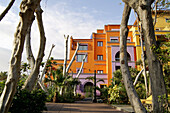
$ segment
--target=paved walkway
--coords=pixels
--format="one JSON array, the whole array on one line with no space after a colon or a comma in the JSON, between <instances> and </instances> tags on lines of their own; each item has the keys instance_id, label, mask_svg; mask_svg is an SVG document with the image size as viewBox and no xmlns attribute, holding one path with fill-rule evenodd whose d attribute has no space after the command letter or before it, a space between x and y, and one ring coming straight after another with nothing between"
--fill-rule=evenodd
<instances>
[{"instance_id":1,"label":"paved walkway","mask_svg":"<svg viewBox=\"0 0 170 113\"><path fill-rule=\"evenodd\" d=\"M112 106L102 103L98 103L84 102L78 101L80 102L74 103L48 103L46 104L48 111L44 111L43 113L126 113L119 110L114 109Z\"/></svg>"}]
</instances>

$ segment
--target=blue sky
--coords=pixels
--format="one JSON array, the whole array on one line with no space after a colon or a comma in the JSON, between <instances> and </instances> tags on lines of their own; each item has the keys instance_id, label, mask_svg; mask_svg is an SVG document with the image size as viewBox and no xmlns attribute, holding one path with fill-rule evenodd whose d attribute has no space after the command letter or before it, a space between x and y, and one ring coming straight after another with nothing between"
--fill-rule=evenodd
<instances>
[{"instance_id":1,"label":"blue sky","mask_svg":"<svg viewBox=\"0 0 170 113\"><path fill-rule=\"evenodd\" d=\"M52 56L55 58L63 58L64 56L64 41L63 34L73 36L73 38L90 38L90 35L98 29L99 29L103 28L105 24L120 24L124 5L121 1L121 0L89 0L42 0L41 4L43 11L44 9L43 18L45 31L47 40L44 60L46 59L50 50L52 44L55 44L56 46L53 51ZM16 27L19 21L19 15L18 17L19 9L19 5L21 1L22 0L17 0L12 8L9 12L0 23L0 48L4 48L0 50L1 57L3 57L7 60L2 60L3 58L0 59L0 65L1 65L5 64L4 63L8 64L9 60L10 52L11 51ZM37 54L38 49L39 45L39 32L37 28L36 19L32 27L32 46L35 57ZM11 0L1 0L0 3L0 11L2 11L7 5L10 1ZM130 19L130 23L128 24L133 24L134 20L134 15L133 13L131 18ZM0 71L3 70L7 70L9 66L5 66L5 69L1 69L2 66L1 66ZM25 56L25 51L23 54L23 60L25 61L26 57ZM4 53L4 50L9 52Z\"/></svg>"}]
</instances>

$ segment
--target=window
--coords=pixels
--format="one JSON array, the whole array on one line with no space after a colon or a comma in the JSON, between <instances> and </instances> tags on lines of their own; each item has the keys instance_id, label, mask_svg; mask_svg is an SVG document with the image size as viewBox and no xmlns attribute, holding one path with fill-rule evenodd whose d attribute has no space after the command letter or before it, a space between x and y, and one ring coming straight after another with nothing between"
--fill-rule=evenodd
<instances>
[{"instance_id":1,"label":"window","mask_svg":"<svg viewBox=\"0 0 170 113\"><path fill-rule=\"evenodd\" d=\"M77 57L76 61L78 62L82 62L83 58L84 58L84 54L78 54ZM87 58L86 56L85 62L87 62Z\"/></svg>"},{"instance_id":2,"label":"window","mask_svg":"<svg viewBox=\"0 0 170 113\"><path fill-rule=\"evenodd\" d=\"M97 70L98 75L99 74L102 74L103 72L103 70Z\"/></svg>"},{"instance_id":3,"label":"window","mask_svg":"<svg viewBox=\"0 0 170 113\"><path fill-rule=\"evenodd\" d=\"M127 40L127 42L131 42L131 37L128 37Z\"/></svg>"},{"instance_id":4,"label":"window","mask_svg":"<svg viewBox=\"0 0 170 113\"><path fill-rule=\"evenodd\" d=\"M120 66L116 66L116 68L115 66L116 70L120 69Z\"/></svg>"},{"instance_id":5,"label":"window","mask_svg":"<svg viewBox=\"0 0 170 113\"><path fill-rule=\"evenodd\" d=\"M119 40L119 37L117 36L113 36L115 37L110 37L110 42L119 42L118 38Z\"/></svg>"},{"instance_id":6,"label":"window","mask_svg":"<svg viewBox=\"0 0 170 113\"><path fill-rule=\"evenodd\" d=\"M103 55L97 55L97 60L103 60Z\"/></svg>"},{"instance_id":7,"label":"window","mask_svg":"<svg viewBox=\"0 0 170 113\"><path fill-rule=\"evenodd\" d=\"M103 46L103 41L98 41L97 44L97 46Z\"/></svg>"},{"instance_id":8,"label":"window","mask_svg":"<svg viewBox=\"0 0 170 113\"><path fill-rule=\"evenodd\" d=\"M158 31L161 29L159 28L154 29L157 31Z\"/></svg>"},{"instance_id":9,"label":"window","mask_svg":"<svg viewBox=\"0 0 170 113\"><path fill-rule=\"evenodd\" d=\"M118 39L111 39L111 42L118 42Z\"/></svg>"},{"instance_id":10,"label":"window","mask_svg":"<svg viewBox=\"0 0 170 113\"><path fill-rule=\"evenodd\" d=\"M88 50L88 45L80 45L79 48L79 50Z\"/></svg>"},{"instance_id":11,"label":"window","mask_svg":"<svg viewBox=\"0 0 170 113\"><path fill-rule=\"evenodd\" d=\"M130 39L127 39L127 42L130 42Z\"/></svg>"},{"instance_id":12,"label":"window","mask_svg":"<svg viewBox=\"0 0 170 113\"><path fill-rule=\"evenodd\" d=\"M120 31L120 29L111 29L111 31Z\"/></svg>"},{"instance_id":13,"label":"window","mask_svg":"<svg viewBox=\"0 0 170 113\"><path fill-rule=\"evenodd\" d=\"M115 61L120 61L120 51L116 53L115 57ZM131 61L130 55L127 51L127 55L128 61Z\"/></svg>"}]
</instances>

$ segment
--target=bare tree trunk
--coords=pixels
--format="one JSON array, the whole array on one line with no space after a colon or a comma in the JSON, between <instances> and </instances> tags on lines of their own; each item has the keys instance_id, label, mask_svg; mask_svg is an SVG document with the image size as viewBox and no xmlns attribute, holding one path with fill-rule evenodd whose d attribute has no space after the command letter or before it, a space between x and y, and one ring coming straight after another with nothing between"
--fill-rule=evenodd
<instances>
[{"instance_id":1,"label":"bare tree trunk","mask_svg":"<svg viewBox=\"0 0 170 113\"><path fill-rule=\"evenodd\" d=\"M138 31L140 35L140 41L142 54L142 58L141 56L143 67L144 79L145 83L146 97L147 99L148 95L148 88L147 81L146 68L145 59L144 54L144 50L142 37L143 35L142 36L143 32L141 23L139 28L139 22L138 18L136 18L138 27Z\"/></svg>"},{"instance_id":2,"label":"bare tree trunk","mask_svg":"<svg viewBox=\"0 0 170 113\"><path fill-rule=\"evenodd\" d=\"M26 51L27 59L30 65L31 69L32 70L33 70L35 62L35 60L34 56L32 52L31 45L31 27L34 20L32 20L32 22L29 27L26 35L26 40L25 38L26 42L25 40L26 44Z\"/></svg>"},{"instance_id":3,"label":"bare tree trunk","mask_svg":"<svg viewBox=\"0 0 170 113\"><path fill-rule=\"evenodd\" d=\"M11 0L7 7L6 8L2 13L0 16L0 22L3 18L8 12L12 6L14 4L15 0Z\"/></svg>"},{"instance_id":4,"label":"bare tree trunk","mask_svg":"<svg viewBox=\"0 0 170 113\"><path fill-rule=\"evenodd\" d=\"M63 67L63 76L66 76L67 73L66 72L67 59L68 53L68 42L69 34L66 38L64 34L65 42L65 56L64 54L65 57Z\"/></svg>"},{"instance_id":5,"label":"bare tree trunk","mask_svg":"<svg viewBox=\"0 0 170 113\"><path fill-rule=\"evenodd\" d=\"M82 64L80 69L77 75L76 74L76 78L80 78L79 77L82 71L86 57L87 57L87 54L85 54L83 59L82 60Z\"/></svg>"},{"instance_id":6,"label":"bare tree trunk","mask_svg":"<svg viewBox=\"0 0 170 113\"><path fill-rule=\"evenodd\" d=\"M40 81L37 81L42 90L48 94L48 92L46 88L44 86Z\"/></svg>"},{"instance_id":7,"label":"bare tree trunk","mask_svg":"<svg viewBox=\"0 0 170 113\"><path fill-rule=\"evenodd\" d=\"M51 55L52 51L55 46L53 43L48 57L43 70L39 80L41 83L44 78L45 72L45 71L47 64L48 61Z\"/></svg>"},{"instance_id":8,"label":"bare tree trunk","mask_svg":"<svg viewBox=\"0 0 170 113\"><path fill-rule=\"evenodd\" d=\"M157 8L158 0L156 0L155 3L155 16L153 26L155 26L157 21L156 18L157 20Z\"/></svg>"},{"instance_id":9,"label":"bare tree trunk","mask_svg":"<svg viewBox=\"0 0 170 113\"><path fill-rule=\"evenodd\" d=\"M79 43L77 41L77 47L75 52L68 66L67 67L66 72L67 74L73 62L74 61L77 54L77 52L79 48Z\"/></svg>"},{"instance_id":10,"label":"bare tree trunk","mask_svg":"<svg viewBox=\"0 0 170 113\"><path fill-rule=\"evenodd\" d=\"M132 80L128 66L127 57L127 45L126 47L127 42L128 30L127 25L131 9L127 4L125 4L123 14L122 20L120 28L121 29L120 32L120 58L121 70L122 74L125 87L129 98L132 106L135 112L138 113L145 113L147 112L145 108L143 106L139 98L133 85Z\"/></svg>"},{"instance_id":11,"label":"bare tree trunk","mask_svg":"<svg viewBox=\"0 0 170 113\"><path fill-rule=\"evenodd\" d=\"M144 71L144 67L138 74L135 79L134 83L132 84L135 86L137 82L139 77L142 73Z\"/></svg>"},{"instance_id":12,"label":"bare tree trunk","mask_svg":"<svg viewBox=\"0 0 170 113\"><path fill-rule=\"evenodd\" d=\"M0 113L8 113L8 110L11 104L13 97L15 93L18 80L20 75L20 71L21 59L24 45L25 39L26 34L29 26L30 25L32 20L34 17L34 13L35 9L40 2L40 0L36 0L28 1L23 0L21 3L20 8L20 19L14 38L15 36L14 43L11 57L10 62L9 70L7 80L2 94L0 100Z\"/></svg>"},{"instance_id":13,"label":"bare tree trunk","mask_svg":"<svg viewBox=\"0 0 170 113\"><path fill-rule=\"evenodd\" d=\"M35 62L34 68L29 76L26 81L23 87L23 89L28 89L26 90L31 91L34 87L37 80L39 74L39 70L42 60L44 56L44 52L45 48L46 39L43 25L42 16L43 11L42 10L40 6L41 5L39 5L36 10L36 13L38 24L39 29L40 33L40 45L38 54L37 58Z\"/></svg>"},{"instance_id":14,"label":"bare tree trunk","mask_svg":"<svg viewBox=\"0 0 170 113\"><path fill-rule=\"evenodd\" d=\"M139 9L139 12L138 12L140 19L142 23L142 25L144 36L146 51L147 57L149 60L148 59L149 72L151 80L152 98L153 96L152 102L153 100L153 111L154 113L161 112L163 104L163 102L162 100L159 104L158 99L159 101L158 96L164 96L162 95L166 94L166 90L164 81L163 76L162 67L157 57L152 49L153 46L156 46L156 41L154 31L153 23L151 13L151 7L149 6L147 6L147 10L143 9Z\"/></svg>"},{"instance_id":15,"label":"bare tree trunk","mask_svg":"<svg viewBox=\"0 0 170 113\"><path fill-rule=\"evenodd\" d=\"M80 69L78 73L75 78L79 78L80 75L82 71L86 57L87 57L87 54L85 54L83 60L82 59L82 64ZM75 84L73 91L74 89L74 96L76 96L76 88L77 86Z\"/></svg>"}]
</instances>

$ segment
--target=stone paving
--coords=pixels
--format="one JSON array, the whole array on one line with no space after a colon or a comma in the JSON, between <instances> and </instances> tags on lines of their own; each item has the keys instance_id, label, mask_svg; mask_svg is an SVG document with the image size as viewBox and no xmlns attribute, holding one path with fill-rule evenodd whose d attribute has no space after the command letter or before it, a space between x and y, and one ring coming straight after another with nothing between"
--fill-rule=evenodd
<instances>
[{"instance_id":1,"label":"stone paving","mask_svg":"<svg viewBox=\"0 0 170 113\"><path fill-rule=\"evenodd\" d=\"M103 103L99 103L83 102L79 102L75 103L48 103L46 104L48 111L43 111L43 113L125 113L125 112L118 110L115 109L111 106Z\"/></svg>"}]
</instances>

